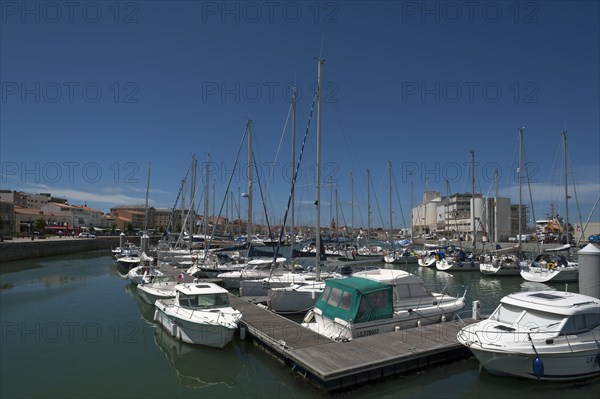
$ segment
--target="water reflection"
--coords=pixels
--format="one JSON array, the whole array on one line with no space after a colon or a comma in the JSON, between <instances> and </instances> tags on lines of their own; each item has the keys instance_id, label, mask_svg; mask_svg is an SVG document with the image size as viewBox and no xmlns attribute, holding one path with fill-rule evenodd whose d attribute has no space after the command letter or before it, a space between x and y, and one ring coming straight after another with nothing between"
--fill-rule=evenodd
<instances>
[{"instance_id":1,"label":"water reflection","mask_svg":"<svg viewBox=\"0 0 600 399\"><path fill-rule=\"evenodd\" d=\"M156 327L154 321L154 317L155 307L149 304L142 299L139 295L137 291L137 286L132 284L125 284L125 290L129 296L133 297L137 305L140 312L141 317L148 325Z\"/></svg>"},{"instance_id":2,"label":"water reflection","mask_svg":"<svg viewBox=\"0 0 600 399\"><path fill-rule=\"evenodd\" d=\"M525 397L529 399L546 399L550 397L572 397L575 391L578 399L589 398L597 398L598 391L595 388L600 381L600 377L583 381L557 383L545 381L533 381L528 379L494 375L479 365L479 373L476 379L470 385L467 397L485 397L486 399L503 398L512 395L519 397Z\"/></svg>"},{"instance_id":3,"label":"water reflection","mask_svg":"<svg viewBox=\"0 0 600 399\"><path fill-rule=\"evenodd\" d=\"M155 343L175 369L180 384L191 388L204 388L216 385L223 385L232 389L236 384L236 378L243 368L243 362L237 353L237 346L231 343L222 349L195 346L184 343L170 336L164 329L157 327L154 336Z\"/></svg>"}]
</instances>

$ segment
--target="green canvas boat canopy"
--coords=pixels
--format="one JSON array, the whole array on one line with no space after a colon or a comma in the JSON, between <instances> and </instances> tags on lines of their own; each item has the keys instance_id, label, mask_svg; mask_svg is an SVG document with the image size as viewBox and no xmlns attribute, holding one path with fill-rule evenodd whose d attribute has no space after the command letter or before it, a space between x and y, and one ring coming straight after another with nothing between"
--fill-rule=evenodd
<instances>
[{"instance_id":1,"label":"green canvas boat canopy","mask_svg":"<svg viewBox=\"0 0 600 399\"><path fill-rule=\"evenodd\" d=\"M361 323L389 318L393 317L393 289L391 285L386 284L364 278L356 277L347 277L349 278L331 279L325 281L326 286L321 296L316 303L316 307L322 311L322 316L332 320L338 318L348 322Z\"/></svg>"}]
</instances>

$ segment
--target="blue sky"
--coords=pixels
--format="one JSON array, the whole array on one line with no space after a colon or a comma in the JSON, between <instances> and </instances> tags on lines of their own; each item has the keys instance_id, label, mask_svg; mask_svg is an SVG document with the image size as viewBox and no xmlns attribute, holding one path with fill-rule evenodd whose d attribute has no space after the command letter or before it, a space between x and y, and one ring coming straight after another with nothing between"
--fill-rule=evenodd
<instances>
[{"instance_id":1,"label":"blue sky","mask_svg":"<svg viewBox=\"0 0 600 399\"><path fill-rule=\"evenodd\" d=\"M213 164L209 181L219 209L248 118L254 125L254 151L261 175L271 222L282 220L290 188L291 134L289 88L295 81L301 92L297 114L297 148L306 129L317 73L316 56L327 59L323 67L322 178L322 224L330 218L330 179L337 185L340 223L351 224L351 172L354 180L354 227L367 226L367 168L372 174L372 226L389 223L388 164L391 159L405 222L393 189L394 227L408 224L411 180L416 204L425 188L447 193L446 180L451 192L470 192L469 150L475 150L477 192L493 196L493 172L500 170L499 193L519 201L515 175L519 126L525 126L524 138L536 218L544 217L552 200L564 215L561 132L567 130L570 176L575 179L579 212L573 199L568 203L571 217L587 219L600 191L600 4L594 1L472 2L355 1L341 2L131 1L57 2L1 0L0 5L0 153L2 189L53 193L107 212L112 205L144 202L148 162L151 162L150 201L153 206L172 207L194 153L201 169L210 152ZM314 224L316 122L311 124L296 194L298 223ZM246 189L245 171L237 170L232 184L235 200ZM254 219L263 218L259 187L255 184ZM247 150L244 143L240 163L245 167ZM525 184L523 201L529 205L529 195Z\"/></svg>"}]
</instances>

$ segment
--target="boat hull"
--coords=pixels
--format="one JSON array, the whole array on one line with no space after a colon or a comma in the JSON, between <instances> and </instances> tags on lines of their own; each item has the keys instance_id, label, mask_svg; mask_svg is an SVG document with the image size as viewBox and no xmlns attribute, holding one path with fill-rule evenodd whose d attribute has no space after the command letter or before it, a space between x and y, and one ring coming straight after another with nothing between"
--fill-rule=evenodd
<instances>
[{"instance_id":1,"label":"boat hull","mask_svg":"<svg viewBox=\"0 0 600 399\"><path fill-rule=\"evenodd\" d=\"M188 343L213 347L218 348L224 348L233 338L237 328L232 328L225 326L192 322L184 319L180 317L176 317L163 307L157 304L154 319L170 335L181 341Z\"/></svg>"},{"instance_id":2,"label":"boat hull","mask_svg":"<svg viewBox=\"0 0 600 399\"><path fill-rule=\"evenodd\" d=\"M495 266L493 264L485 263L480 263L480 272L485 275L495 275L512 276L516 276L520 275L520 269L515 267L511 267Z\"/></svg>"},{"instance_id":3,"label":"boat hull","mask_svg":"<svg viewBox=\"0 0 600 399\"><path fill-rule=\"evenodd\" d=\"M442 306L429 310L420 309L417 311L407 310L396 312L392 318L384 319L363 323L355 324L342 321L340 322L328 319L313 311L314 322L310 320L310 313L305 319L303 326L331 339L341 341L346 341L363 337L428 325L442 323L453 318L464 306L464 300L457 300Z\"/></svg>"},{"instance_id":4,"label":"boat hull","mask_svg":"<svg viewBox=\"0 0 600 399\"><path fill-rule=\"evenodd\" d=\"M277 313L305 313L315 306L315 304L322 292L322 288L319 290L304 291L288 289L283 290L283 289L268 290L267 294L269 298L269 305L271 310Z\"/></svg>"},{"instance_id":5,"label":"boat hull","mask_svg":"<svg viewBox=\"0 0 600 399\"><path fill-rule=\"evenodd\" d=\"M538 377L534 372L533 363L536 358L536 354L506 353L492 352L471 347L471 350L483 367L492 374L550 381L571 381L589 378L600 375L600 369L597 358L597 349L586 350L578 352L568 353L540 353L539 356L543 364L543 375Z\"/></svg>"},{"instance_id":6,"label":"boat hull","mask_svg":"<svg viewBox=\"0 0 600 399\"><path fill-rule=\"evenodd\" d=\"M157 300L164 299L172 298L176 295L171 287L171 289L161 289L163 290L155 289L148 289L144 288L144 285L138 285L137 288L139 296L147 303L153 306Z\"/></svg>"},{"instance_id":7,"label":"boat hull","mask_svg":"<svg viewBox=\"0 0 600 399\"><path fill-rule=\"evenodd\" d=\"M536 270L523 270L520 274L526 281L545 283L546 282L558 283L567 282L578 282L579 272L578 268L551 269L549 270L543 267Z\"/></svg>"},{"instance_id":8,"label":"boat hull","mask_svg":"<svg viewBox=\"0 0 600 399\"><path fill-rule=\"evenodd\" d=\"M475 272L480 271L479 262L474 260L458 261L448 261L445 259L436 262L436 269L441 271L452 272L458 271L463 272Z\"/></svg>"}]
</instances>

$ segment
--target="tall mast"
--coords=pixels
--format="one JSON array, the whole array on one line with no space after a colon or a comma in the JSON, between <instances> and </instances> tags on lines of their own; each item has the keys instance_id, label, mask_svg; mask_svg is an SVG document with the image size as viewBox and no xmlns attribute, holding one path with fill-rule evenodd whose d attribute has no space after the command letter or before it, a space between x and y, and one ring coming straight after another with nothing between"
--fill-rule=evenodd
<instances>
[{"instance_id":1,"label":"tall mast","mask_svg":"<svg viewBox=\"0 0 600 399\"><path fill-rule=\"evenodd\" d=\"M518 219L518 234L517 241L520 245L522 236L522 205L521 207L522 199L522 161L523 155L522 157L523 132L524 128L522 126L519 130L519 160L517 172L517 176L519 185L519 196Z\"/></svg>"},{"instance_id":2,"label":"tall mast","mask_svg":"<svg viewBox=\"0 0 600 399\"><path fill-rule=\"evenodd\" d=\"M564 169L565 191L565 206L566 210L565 231L566 243L570 243L569 232L569 212L568 201L569 197L568 193L567 164L567 146L566 129L563 129L562 135L563 135L564 159Z\"/></svg>"},{"instance_id":3,"label":"tall mast","mask_svg":"<svg viewBox=\"0 0 600 399\"><path fill-rule=\"evenodd\" d=\"M147 180L146 195L145 199L144 216L144 220L143 233L145 234L147 233L147 229L148 209L148 198L149 194L150 178L150 173L151 163L149 160L148 165L148 173Z\"/></svg>"},{"instance_id":4,"label":"tall mast","mask_svg":"<svg viewBox=\"0 0 600 399\"><path fill-rule=\"evenodd\" d=\"M389 170L389 238L391 243L393 241L393 237L392 232L393 232L392 223L392 164L391 160L388 160Z\"/></svg>"},{"instance_id":5,"label":"tall mast","mask_svg":"<svg viewBox=\"0 0 600 399\"><path fill-rule=\"evenodd\" d=\"M192 171L190 189L190 197L189 226L189 230L188 234L189 238L189 247L191 251L193 240L193 228L195 216L195 195L196 183L197 161L194 154L193 156L192 163Z\"/></svg>"},{"instance_id":6,"label":"tall mast","mask_svg":"<svg viewBox=\"0 0 600 399\"><path fill-rule=\"evenodd\" d=\"M475 173L474 154L474 150L470 149L472 171L471 172L472 194L471 217L472 232L473 238L473 249L475 252L476 243L476 239L475 216Z\"/></svg>"},{"instance_id":7,"label":"tall mast","mask_svg":"<svg viewBox=\"0 0 600 399\"><path fill-rule=\"evenodd\" d=\"M411 217L410 236L411 240L413 239L413 235L414 223L413 218L414 220L413 209L413 179L411 175L410 190L410 199Z\"/></svg>"},{"instance_id":8,"label":"tall mast","mask_svg":"<svg viewBox=\"0 0 600 399\"><path fill-rule=\"evenodd\" d=\"M350 173L351 187L351 237L355 238L354 237L354 184L353 175L351 171Z\"/></svg>"},{"instance_id":9,"label":"tall mast","mask_svg":"<svg viewBox=\"0 0 600 399\"><path fill-rule=\"evenodd\" d=\"M499 192L498 187L499 180L498 177L498 170L496 169L494 173L495 187L494 213L494 242L498 242L498 221L497 212L498 204L497 204Z\"/></svg>"},{"instance_id":10,"label":"tall mast","mask_svg":"<svg viewBox=\"0 0 600 399\"><path fill-rule=\"evenodd\" d=\"M335 218L336 224L336 232L339 231L339 207L338 209L339 200L338 193L337 184L336 182L335 189L335 204L336 214Z\"/></svg>"},{"instance_id":11,"label":"tall mast","mask_svg":"<svg viewBox=\"0 0 600 399\"><path fill-rule=\"evenodd\" d=\"M247 238L247 243L250 244L252 237L252 191L253 187L252 174L252 164L253 160L252 153L252 120L248 120L247 124L248 136L248 164L247 168L248 180L248 191L247 195L248 201L248 205Z\"/></svg>"},{"instance_id":12,"label":"tall mast","mask_svg":"<svg viewBox=\"0 0 600 399\"><path fill-rule=\"evenodd\" d=\"M182 178L181 183L181 207L179 221L180 230L178 240L179 241L182 239L183 235L184 228L185 228L184 224L185 218L184 220L185 210L185 198L186 184L186 180Z\"/></svg>"},{"instance_id":13,"label":"tall mast","mask_svg":"<svg viewBox=\"0 0 600 399\"><path fill-rule=\"evenodd\" d=\"M205 169L205 178L204 213L204 217L203 215L204 223L203 229L204 237L205 248L208 249L207 243L208 237L208 230L209 230L208 226L209 222L208 218L209 208L209 176L208 172L209 170L209 166L211 162L211 155L212 154L208 153L208 158L207 163Z\"/></svg>"},{"instance_id":14,"label":"tall mast","mask_svg":"<svg viewBox=\"0 0 600 399\"><path fill-rule=\"evenodd\" d=\"M296 107L297 91L295 86L293 90L292 104L292 108L293 112L292 117L292 148L291 155L292 159L291 166L292 173L291 180L292 188L291 211L290 237L292 248L295 243L294 225L295 217L294 209L295 205L294 199L295 185L295 153L296 131ZM293 260L293 251L291 251L291 256Z\"/></svg>"},{"instance_id":15,"label":"tall mast","mask_svg":"<svg viewBox=\"0 0 600 399\"><path fill-rule=\"evenodd\" d=\"M367 204L367 209L368 213L367 218L367 238L365 241L366 244L370 238L371 218L370 194L370 171L371 170L367 169L367 185L368 189Z\"/></svg>"},{"instance_id":16,"label":"tall mast","mask_svg":"<svg viewBox=\"0 0 600 399\"><path fill-rule=\"evenodd\" d=\"M320 281L320 271L321 239L320 235L321 231L320 220L320 209L321 187L320 165L321 161L321 130L322 108L322 94L321 90L322 86L322 66L326 60L319 58L318 60L318 71L317 94L318 104L317 113L317 144L316 175L316 203L317 207L316 212L316 280Z\"/></svg>"}]
</instances>

